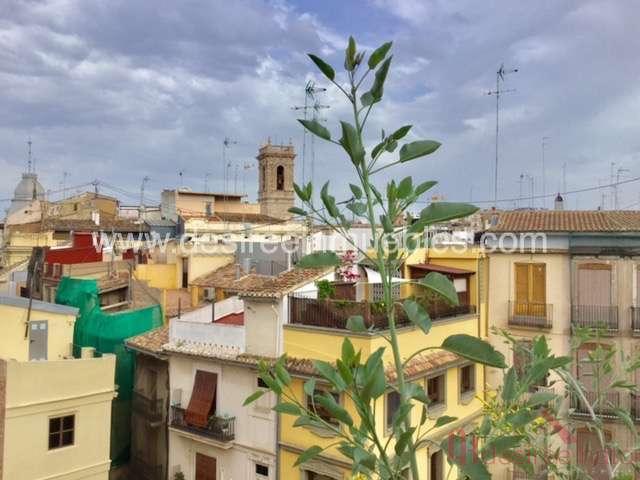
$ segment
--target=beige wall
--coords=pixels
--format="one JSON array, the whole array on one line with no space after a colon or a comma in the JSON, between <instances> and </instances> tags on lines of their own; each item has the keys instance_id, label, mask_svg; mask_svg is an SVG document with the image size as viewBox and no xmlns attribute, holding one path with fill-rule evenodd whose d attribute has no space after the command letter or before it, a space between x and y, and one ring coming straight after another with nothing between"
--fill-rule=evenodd
<instances>
[{"instance_id":1,"label":"beige wall","mask_svg":"<svg viewBox=\"0 0 640 480\"><path fill-rule=\"evenodd\" d=\"M29 360L29 338L25 338L25 329L28 313L27 308L4 305L0 305L0 319L2 319L2 335L0 335L0 357L22 361ZM60 360L71 355L71 346L73 338L73 332L76 316L68 314L55 313L39 310L35 307L31 312L30 321L48 320L48 360Z\"/></svg>"},{"instance_id":2,"label":"beige wall","mask_svg":"<svg viewBox=\"0 0 640 480\"><path fill-rule=\"evenodd\" d=\"M115 355L106 355L100 358L39 362L6 361L6 414L3 452L4 462L2 479L7 480L34 480L46 479L67 480L107 480L109 467L111 404L114 394ZM75 436L73 445L53 450L48 450L48 418L75 414Z\"/></svg>"},{"instance_id":3,"label":"beige wall","mask_svg":"<svg viewBox=\"0 0 640 480\"><path fill-rule=\"evenodd\" d=\"M274 358L281 354L282 336L282 328L280 324L279 318L283 318L282 311L284 302L270 301L263 301L252 299L245 299L245 308L244 317L246 336L246 350L249 354L269 357Z\"/></svg>"},{"instance_id":4,"label":"beige wall","mask_svg":"<svg viewBox=\"0 0 640 480\"><path fill-rule=\"evenodd\" d=\"M196 369L216 373L218 377L216 414L221 415L226 414L235 418L235 441L230 449L223 448L205 437L198 437L174 428L170 428L169 469L170 479L179 468L188 480L193 480L195 473L195 456L197 452L217 458L217 478L234 479L254 478L256 461L269 466L271 478L275 478L275 452L276 440L275 413L269 409L276 403L272 394L268 394L255 404L248 407L241 406L246 398L257 389L257 372L250 368L225 364L212 360L172 355L169 362L172 399L172 404L177 403L176 392L181 391L181 405L185 409L190 400Z\"/></svg>"}]
</instances>

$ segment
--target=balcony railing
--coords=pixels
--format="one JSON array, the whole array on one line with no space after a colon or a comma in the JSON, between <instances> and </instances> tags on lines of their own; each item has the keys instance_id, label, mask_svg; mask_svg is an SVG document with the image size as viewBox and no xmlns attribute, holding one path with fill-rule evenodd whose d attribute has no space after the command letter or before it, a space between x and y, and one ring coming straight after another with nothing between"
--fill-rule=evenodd
<instances>
[{"instance_id":1,"label":"balcony railing","mask_svg":"<svg viewBox=\"0 0 640 480\"><path fill-rule=\"evenodd\" d=\"M630 412L632 419L636 422L640 422L640 395L631 392L630 397Z\"/></svg>"},{"instance_id":2,"label":"balcony railing","mask_svg":"<svg viewBox=\"0 0 640 480\"><path fill-rule=\"evenodd\" d=\"M508 321L509 325L525 327L550 329L552 326L552 320L553 304L521 302L510 301L509 304L509 317Z\"/></svg>"},{"instance_id":3,"label":"balcony railing","mask_svg":"<svg viewBox=\"0 0 640 480\"><path fill-rule=\"evenodd\" d=\"M512 480L545 480L548 478L548 474L546 472L542 473L532 473L532 474L516 469L515 469L508 472L507 479Z\"/></svg>"},{"instance_id":4,"label":"balcony railing","mask_svg":"<svg viewBox=\"0 0 640 480\"><path fill-rule=\"evenodd\" d=\"M596 328L611 331L618 331L619 327L618 312L617 306L585 305L572 305L572 325L584 328Z\"/></svg>"},{"instance_id":5,"label":"balcony railing","mask_svg":"<svg viewBox=\"0 0 640 480\"><path fill-rule=\"evenodd\" d=\"M347 319L352 316L362 316L366 326L374 329L381 330L388 328L388 321L386 313L380 303L333 300L321 300L313 298L289 296L289 321L293 324L322 327L336 329L346 329ZM429 305L426 309L432 320L436 320L455 316L475 313L475 305L464 305L452 306L441 302ZM410 323L403 309L399 305L396 309L396 324L402 326Z\"/></svg>"},{"instance_id":6,"label":"balcony railing","mask_svg":"<svg viewBox=\"0 0 640 480\"><path fill-rule=\"evenodd\" d=\"M131 472L136 480L164 480L163 470L163 466L159 464L151 464L144 461L140 453L135 453L132 457L129 465Z\"/></svg>"},{"instance_id":7,"label":"balcony railing","mask_svg":"<svg viewBox=\"0 0 640 480\"><path fill-rule=\"evenodd\" d=\"M162 398L150 398L139 392L135 391L134 390L132 398L132 408L134 412L148 419L152 422L160 422L165 419L164 402Z\"/></svg>"},{"instance_id":8,"label":"balcony railing","mask_svg":"<svg viewBox=\"0 0 640 480\"><path fill-rule=\"evenodd\" d=\"M585 396L588 402L592 407L595 414L602 417L615 417L615 409L620 409L622 405L620 392L604 392L597 396L597 392L590 391L586 391ZM589 416L589 410L586 405L575 393L571 393L571 408L574 409L573 415L584 416Z\"/></svg>"},{"instance_id":9,"label":"balcony railing","mask_svg":"<svg viewBox=\"0 0 640 480\"><path fill-rule=\"evenodd\" d=\"M635 336L640 336L640 307L634 306L631 309L632 334Z\"/></svg>"},{"instance_id":10,"label":"balcony railing","mask_svg":"<svg viewBox=\"0 0 640 480\"><path fill-rule=\"evenodd\" d=\"M171 426L178 429L213 439L222 442L232 442L235 438L235 417L223 417L211 416L206 427L189 424L185 417L186 410L178 406L171 406Z\"/></svg>"}]
</instances>

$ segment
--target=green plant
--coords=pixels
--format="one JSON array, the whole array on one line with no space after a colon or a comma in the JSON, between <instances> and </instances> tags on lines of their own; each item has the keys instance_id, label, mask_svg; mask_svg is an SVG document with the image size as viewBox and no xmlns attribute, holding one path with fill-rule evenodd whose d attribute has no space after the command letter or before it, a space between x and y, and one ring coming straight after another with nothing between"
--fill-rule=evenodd
<instances>
[{"instance_id":1,"label":"green plant","mask_svg":"<svg viewBox=\"0 0 640 480\"><path fill-rule=\"evenodd\" d=\"M328 280L320 280L315 282L316 288L317 286L318 291L317 295L320 300L332 299L335 295L335 288L333 284Z\"/></svg>"},{"instance_id":2,"label":"green plant","mask_svg":"<svg viewBox=\"0 0 640 480\"><path fill-rule=\"evenodd\" d=\"M331 432L337 440L328 447L312 446L299 456L297 463L303 463L317 456L327 448L334 447L351 460L353 473L384 479L419 479L417 449L431 443L429 433L458 419L441 416L432 428L424 428L428 417L429 400L421 386L405 378L404 367L414 356L431 349L447 350L474 362L498 368L506 368L504 357L489 344L474 336L459 334L450 336L440 345L409 353L400 351L396 326L397 308L403 309L409 320L425 334L429 333L431 322L425 307L411 298L397 303L392 295L392 282L405 257L422 244L425 230L429 225L469 215L478 210L475 206L463 203L432 202L405 226L397 224L437 182L427 181L415 185L410 175L399 181L392 180L383 188L376 184L379 173L432 154L441 146L434 140L415 140L399 145L411 131L412 125L404 125L388 133L382 131L379 141L367 155L364 133L370 114L383 97L385 83L391 67L391 41L373 51L365 63L365 53L357 50L355 39L350 37L345 56L346 83L339 80L333 67L315 55L308 55L322 73L343 93L350 106L352 122L340 121L341 137L334 140L330 131L317 120L300 120L304 127L313 134L342 148L350 160L357 182L349 185L351 197L339 203L330 192L328 181L318 192L322 206L315 204L313 184L293 186L303 206L290 209L292 213L325 225L345 238L361 256L380 273L384 297L381 304L389 327L383 335L392 353L395 382L387 382L383 362L384 346L365 359L346 336L343 341L341 356L334 363L315 361L314 365L320 379L330 385L333 391L348 397L358 413L353 417L329 393L317 394L315 378L308 380L304 386L305 393L333 417L339 424L329 423L296 397L291 390L291 378L285 367L286 358L280 358L274 365L260 364L259 375L280 400L274 411L297 417L294 426L306 426ZM448 462L457 464L462 475L475 479L490 478L485 463L491 457L482 456L472 463L456 454L464 442L474 442L474 436L463 438L453 437L455 451L449 452ZM375 410L376 401L391 389L400 396L400 405L393 419L389 441L381 437ZM432 272L420 280L411 282L454 305L458 305L458 296L452 283L443 274ZM372 250L362 250L349 235L351 223L346 216L357 218L371 225ZM342 261L335 252L325 251L306 255L297 265L306 268L339 267ZM521 437L493 445L492 454L508 458L521 443ZM347 327L354 332L366 331L364 317L357 315L348 318ZM491 422L485 435L500 440L505 434L495 431ZM419 423L412 423L410 412L419 407L422 412ZM246 399L248 405L265 393L262 389ZM394 155L390 161L383 162L384 155ZM370 78L369 89L361 93Z\"/></svg>"},{"instance_id":3,"label":"green plant","mask_svg":"<svg viewBox=\"0 0 640 480\"><path fill-rule=\"evenodd\" d=\"M174 480L185 480L185 478L184 474L180 471L174 474Z\"/></svg>"}]
</instances>

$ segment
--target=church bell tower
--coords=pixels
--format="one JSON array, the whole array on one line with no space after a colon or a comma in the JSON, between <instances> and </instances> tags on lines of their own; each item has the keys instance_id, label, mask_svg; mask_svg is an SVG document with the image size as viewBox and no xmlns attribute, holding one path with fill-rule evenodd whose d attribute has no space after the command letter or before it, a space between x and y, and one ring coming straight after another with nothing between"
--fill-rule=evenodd
<instances>
[{"instance_id":1,"label":"church bell tower","mask_svg":"<svg viewBox=\"0 0 640 480\"><path fill-rule=\"evenodd\" d=\"M281 219L287 219L293 215L287 210L294 206L294 191L293 187L295 154L293 145L273 145L269 142L261 147L257 156L259 172L259 183L258 200L262 214Z\"/></svg>"}]
</instances>

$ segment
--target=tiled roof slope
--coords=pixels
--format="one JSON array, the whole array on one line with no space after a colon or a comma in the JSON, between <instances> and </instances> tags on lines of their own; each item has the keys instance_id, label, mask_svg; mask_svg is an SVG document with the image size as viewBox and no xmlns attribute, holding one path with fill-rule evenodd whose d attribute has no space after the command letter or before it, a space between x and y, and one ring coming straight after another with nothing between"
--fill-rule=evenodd
<instances>
[{"instance_id":1,"label":"tiled roof slope","mask_svg":"<svg viewBox=\"0 0 640 480\"><path fill-rule=\"evenodd\" d=\"M126 345L131 348L156 354L161 354L163 351L163 346L169 342L169 328L168 324L137 336L132 337L126 340Z\"/></svg>"},{"instance_id":2,"label":"tiled roof slope","mask_svg":"<svg viewBox=\"0 0 640 480\"><path fill-rule=\"evenodd\" d=\"M304 285L320 278L330 272L332 269L310 269L294 268L281 273L274 277L262 277L261 281L255 282L255 286L247 286L238 292L241 296L254 297L268 297L275 298L286 294ZM256 276L255 274L250 274L245 277L249 277Z\"/></svg>"},{"instance_id":3,"label":"tiled roof slope","mask_svg":"<svg viewBox=\"0 0 640 480\"><path fill-rule=\"evenodd\" d=\"M504 211L496 213L498 220L497 224L488 231L501 232L633 232L640 232L640 211Z\"/></svg>"}]
</instances>

